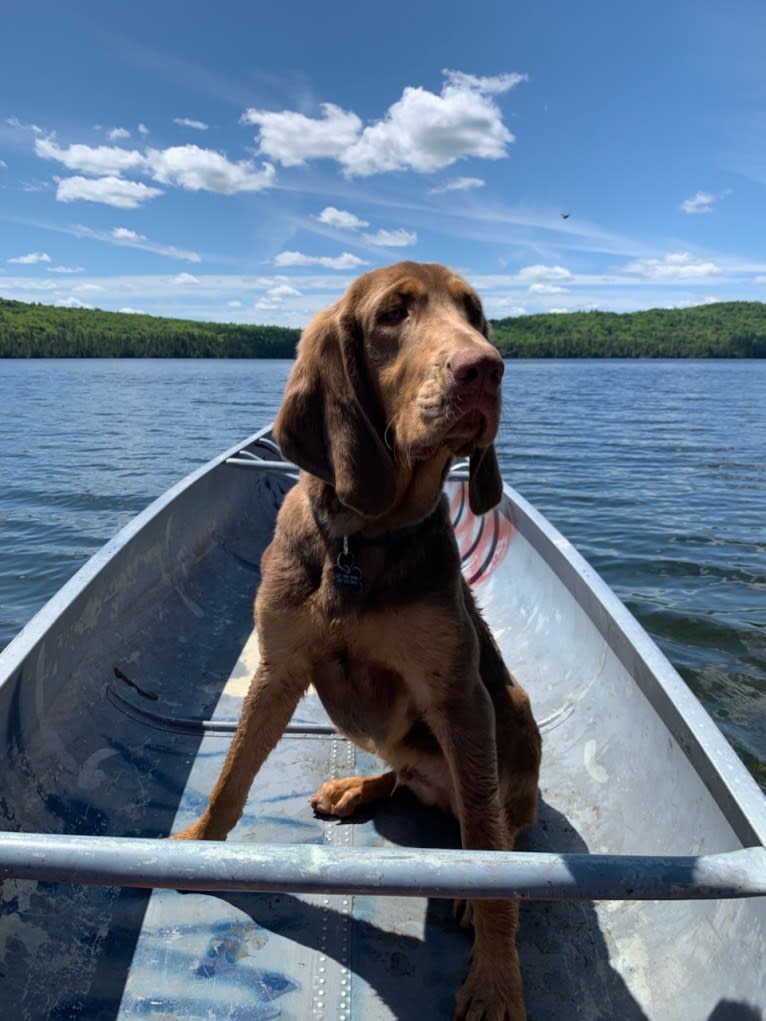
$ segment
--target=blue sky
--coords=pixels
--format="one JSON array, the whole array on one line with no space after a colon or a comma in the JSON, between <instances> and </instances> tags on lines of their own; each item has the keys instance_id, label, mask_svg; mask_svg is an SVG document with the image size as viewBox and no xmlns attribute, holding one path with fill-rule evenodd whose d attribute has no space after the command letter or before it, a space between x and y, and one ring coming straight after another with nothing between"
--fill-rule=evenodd
<instances>
[{"instance_id":1,"label":"blue sky","mask_svg":"<svg viewBox=\"0 0 766 1021\"><path fill-rule=\"evenodd\" d=\"M307 3L91 2L34 0L3 12L3 59L0 65L0 297L211 320L302 325L362 271L405 258L446 262L464 274L481 292L490 316L597 308L618 311L739 299L766 301L766 4L761 0L647 0L638 5L592 0L407 1Z\"/></svg>"}]
</instances>

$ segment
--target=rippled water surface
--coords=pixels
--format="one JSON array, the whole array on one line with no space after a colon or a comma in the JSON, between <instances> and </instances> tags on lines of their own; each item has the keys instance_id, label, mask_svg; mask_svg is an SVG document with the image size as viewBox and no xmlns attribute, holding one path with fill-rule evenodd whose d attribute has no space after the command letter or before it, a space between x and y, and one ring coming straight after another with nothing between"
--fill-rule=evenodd
<instances>
[{"instance_id":1,"label":"rippled water surface","mask_svg":"<svg viewBox=\"0 0 766 1021\"><path fill-rule=\"evenodd\" d=\"M508 363L504 384L505 410L498 450L505 478L525 495L573 542L633 611L705 704L764 788L766 781L766 362L521 361ZM289 361L124 361L0 361L0 647L7 643L32 614L114 532L176 480L273 418L290 365Z\"/></svg>"}]
</instances>

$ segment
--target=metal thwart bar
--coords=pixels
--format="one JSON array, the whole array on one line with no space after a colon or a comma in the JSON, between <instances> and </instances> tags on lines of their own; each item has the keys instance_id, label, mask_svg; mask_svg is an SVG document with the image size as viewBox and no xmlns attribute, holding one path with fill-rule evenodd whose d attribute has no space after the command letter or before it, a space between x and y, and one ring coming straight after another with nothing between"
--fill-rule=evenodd
<instances>
[{"instance_id":1,"label":"metal thwart bar","mask_svg":"<svg viewBox=\"0 0 766 1021\"><path fill-rule=\"evenodd\" d=\"M295 474L298 470L297 466L291 462L283 461L278 461L262 460L251 455L246 452L242 452L238 455L233 457L227 458L226 464L258 469L259 470Z\"/></svg>"},{"instance_id":2,"label":"metal thwart bar","mask_svg":"<svg viewBox=\"0 0 766 1021\"><path fill-rule=\"evenodd\" d=\"M362 848L207 841L180 842L156 839L21 833L0 833L0 877L76 884L205 891L285 892L389 895L445 898L591 900L682 900L766 897L766 848L758 847L701 856L677 857L531 853L402 848Z\"/></svg>"},{"instance_id":3,"label":"metal thwart bar","mask_svg":"<svg viewBox=\"0 0 766 1021\"><path fill-rule=\"evenodd\" d=\"M226 458L226 464L274 472L295 474L300 470L294 463L282 460L264 460L248 450L242 450L237 455ZM456 481L467 481L469 477L468 461L461 460L454 463L449 472L448 477Z\"/></svg>"}]
</instances>

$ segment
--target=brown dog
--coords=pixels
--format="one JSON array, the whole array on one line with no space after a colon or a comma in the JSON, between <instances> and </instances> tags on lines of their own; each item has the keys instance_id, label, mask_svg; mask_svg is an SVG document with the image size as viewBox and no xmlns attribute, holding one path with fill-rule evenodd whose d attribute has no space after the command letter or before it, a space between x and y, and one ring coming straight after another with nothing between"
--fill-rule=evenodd
<instances>
[{"instance_id":1,"label":"brown dog","mask_svg":"<svg viewBox=\"0 0 766 1021\"><path fill-rule=\"evenodd\" d=\"M453 455L470 455L469 500L474 513L484 513L498 503L503 492L493 445L499 422L503 361L488 340L488 327L477 295L457 274L439 265L405 262L361 276L334 306L318 314L303 334L274 431L284 454L302 468L300 483L288 493L278 517L274 538L262 559L262 579L255 606L261 656L228 757L201 819L177 836L183 839L223 839L239 820L254 776L280 737L310 682L338 729L392 767L382 775L334 780L323 785L310 800L317 812L345 816L405 784L425 802L441 805L458 818L464 848L510 850L518 831L534 821L541 741L525 693L510 675L464 579L442 489ZM470 973L457 997L456 1018L474 1021L522 1021L526 1018L516 945L519 906L509 901L476 900L463 908L476 930Z\"/></svg>"}]
</instances>

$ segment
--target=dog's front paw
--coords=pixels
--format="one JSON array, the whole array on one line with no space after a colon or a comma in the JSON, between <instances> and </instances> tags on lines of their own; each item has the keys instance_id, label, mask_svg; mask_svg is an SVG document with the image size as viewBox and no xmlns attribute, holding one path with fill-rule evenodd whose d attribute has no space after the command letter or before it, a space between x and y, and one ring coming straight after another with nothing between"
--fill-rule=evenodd
<instances>
[{"instance_id":1,"label":"dog's front paw","mask_svg":"<svg viewBox=\"0 0 766 1021\"><path fill-rule=\"evenodd\" d=\"M328 781L321 786L310 799L310 803L315 812L324 815L336 816L343 818L350 816L366 802L364 795L365 780L361 777L353 777Z\"/></svg>"},{"instance_id":2,"label":"dog's front paw","mask_svg":"<svg viewBox=\"0 0 766 1021\"><path fill-rule=\"evenodd\" d=\"M481 968L474 963L463 986L458 992L456 999L455 1021L527 1021L527 1017L520 976L516 967Z\"/></svg>"}]
</instances>

